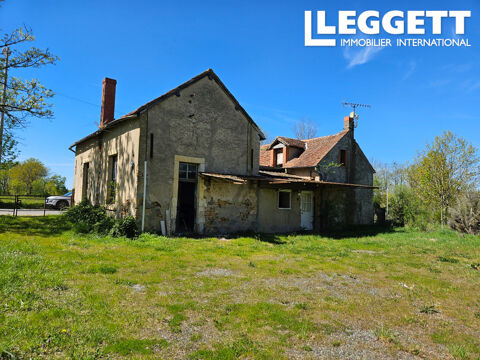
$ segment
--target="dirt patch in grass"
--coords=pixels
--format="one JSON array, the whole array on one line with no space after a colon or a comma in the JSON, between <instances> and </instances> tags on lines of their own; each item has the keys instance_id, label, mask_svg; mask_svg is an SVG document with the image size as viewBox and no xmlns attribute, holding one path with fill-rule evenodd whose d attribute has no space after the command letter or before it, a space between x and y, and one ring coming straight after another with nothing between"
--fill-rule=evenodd
<instances>
[{"instance_id":1,"label":"dirt patch in grass","mask_svg":"<svg viewBox=\"0 0 480 360\"><path fill-rule=\"evenodd\" d=\"M196 273L197 276L204 277L220 277L233 276L236 274L235 273L228 269L218 268L211 268Z\"/></svg>"},{"instance_id":2,"label":"dirt patch in grass","mask_svg":"<svg viewBox=\"0 0 480 360\"><path fill-rule=\"evenodd\" d=\"M480 302L478 295L479 272L470 265L480 262L480 236L459 236L452 232L419 233L398 229L384 233L332 238L308 235L221 239L179 239L144 235L137 241L105 237L79 236L55 229L55 224L45 220L8 219L0 223L0 350L20 358L211 359L318 359L478 359L480 355Z\"/></svg>"}]
</instances>

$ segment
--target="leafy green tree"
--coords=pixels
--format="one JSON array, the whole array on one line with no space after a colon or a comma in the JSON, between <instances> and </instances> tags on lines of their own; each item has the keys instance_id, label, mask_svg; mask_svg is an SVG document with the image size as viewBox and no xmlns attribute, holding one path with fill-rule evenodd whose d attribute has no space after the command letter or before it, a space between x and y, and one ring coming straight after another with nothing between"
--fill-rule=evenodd
<instances>
[{"instance_id":1,"label":"leafy green tree","mask_svg":"<svg viewBox=\"0 0 480 360\"><path fill-rule=\"evenodd\" d=\"M0 195L3 195L8 194L10 179L10 173L8 169L0 169Z\"/></svg>"},{"instance_id":2,"label":"leafy green tree","mask_svg":"<svg viewBox=\"0 0 480 360\"><path fill-rule=\"evenodd\" d=\"M432 144L428 144L423 152L420 153L415 162L409 169L409 179L411 184L424 203L439 211L440 215L440 221L443 227L449 207L458 196L464 191L475 187L478 182L480 175L480 162L477 149L463 138L457 136L449 131L445 131L442 136L437 136Z\"/></svg>"},{"instance_id":3,"label":"leafy green tree","mask_svg":"<svg viewBox=\"0 0 480 360\"><path fill-rule=\"evenodd\" d=\"M31 195L33 189L38 189L40 180L47 176L48 170L43 163L36 159L31 158L21 163L16 165L10 169L10 184L11 192L18 194L25 194Z\"/></svg>"},{"instance_id":4,"label":"leafy green tree","mask_svg":"<svg viewBox=\"0 0 480 360\"><path fill-rule=\"evenodd\" d=\"M49 101L54 95L52 91L46 88L40 83L38 79L24 79L14 76L6 76L24 69L31 69L54 63L58 60L58 57L52 54L49 49L40 49L34 46L28 47L27 44L35 40L31 29L26 26L16 28L13 32L0 35L0 50L3 55L0 59L0 90L6 89L6 96L5 101L1 101L3 97L3 90L0 99L0 111L3 115L0 127L0 165L5 154L3 148L8 142L5 141L4 129L12 129L26 126L30 118L51 118L53 114L51 108Z\"/></svg>"},{"instance_id":5,"label":"leafy green tree","mask_svg":"<svg viewBox=\"0 0 480 360\"><path fill-rule=\"evenodd\" d=\"M52 175L52 176L46 179L45 182L45 195L62 195L68 192L68 189L67 189L65 184L66 180L66 178L59 175Z\"/></svg>"},{"instance_id":6,"label":"leafy green tree","mask_svg":"<svg viewBox=\"0 0 480 360\"><path fill-rule=\"evenodd\" d=\"M35 180L34 180L31 185L31 190L30 194L33 195L45 195L46 192L45 188L46 182L44 178L40 178Z\"/></svg>"},{"instance_id":7,"label":"leafy green tree","mask_svg":"<svg viewBox=\"0 0 480 360\"><path fill-rule=\"evenodd\" d=\"M408 185L407 169L406 165L400 164L394 162L391 164L387 164L372 160L372 164L376 171L373 180L373 185L377 187L374 191L374 205L377 207L387 208L387 191L390 196L394 192L397 186L401 186Z\"/></svg>"},{"instance_id":8,"label":"leafy green tree","mask_svg":"<svg viewBox=\"0 0 480 360\"><path fill-rule=\"evenodd\" d=\"M395 224L403 226L406 225L412 225L416 223L417 218L421 216L423 211L421 199L415 194L413 189L406 185L397 185L392 192L390 200L390 206L389 217Z\"/></svg>"},{"instance_id":9,"label":"leafy green tree","mask_svg":"<svg viewBox=\"0 0 480 360\"><path fill-rule=\"evenodd\" d=\"M18 148L18 141L14 138L12 130L6 127L3 137L2 156L1 155L2 162L0 166L1 169L8 169L12 167L15 163L16 158L17 158L19 153Z\"/></svg>"}]
</instances>

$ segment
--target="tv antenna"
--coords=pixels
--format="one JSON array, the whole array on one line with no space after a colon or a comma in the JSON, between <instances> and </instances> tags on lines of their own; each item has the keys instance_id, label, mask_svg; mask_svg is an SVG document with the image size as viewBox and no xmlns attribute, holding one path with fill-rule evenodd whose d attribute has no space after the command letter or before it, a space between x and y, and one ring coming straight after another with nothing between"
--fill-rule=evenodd
<instances>
[{"instance_id":1,"label":"tv antenna","mask_svg":"<svg viewBox=\"0 0 480 360\"><path fill-rule=\"evenodd\" d=\"M356 114L356 108L360 107L363 108L371 108L371 105L365 104L356 103L350 102L346 102L345 99L342 103L342 104L344 107L348 106L352 108L353 110L353 111L350 115L355 121L355 126L356 128L357 124L359 116L360 115Z\"/></svg>"},{"instance_id":2,"label":"tv antenna","mask_svg":"<svg viewBox=\"0 0 480 360\"><path fill-rule=\"evenodd\" d=\"M358 107L371 108L371 106L367 104L363 104L351 103L344 101L342 101L342 105L345 106L350 106L353 110L353 117L358 117L358 116L355 112L355 111L357 108Z\"/></svg>"}]
</instances>

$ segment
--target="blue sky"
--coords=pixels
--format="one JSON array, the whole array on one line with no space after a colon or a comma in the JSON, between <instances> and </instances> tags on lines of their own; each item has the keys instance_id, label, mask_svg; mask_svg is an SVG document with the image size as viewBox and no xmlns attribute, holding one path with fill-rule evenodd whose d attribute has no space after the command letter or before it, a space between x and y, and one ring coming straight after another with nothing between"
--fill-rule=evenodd
<instances>
[{"instance_id":1,"label":"blue sky","mask_svg":"<svg viewBox=\"0 0 480 360\"><path fill-rule=\"evenodd\" d=\"M317 124L321 136L341 131L344 117L350 110L341 106L342 100L371 104L371 109L361 111L356 137L368 158L384 162L403 162L411 160L424 145L445 130L451 130L480 147L480 53L478 45L480 41L480 1L472 1L411 1L244 1L240 2L214 1L102 1L6 0L0 11L0 29L4 32L14 29L17 25L26 24L32 28L37 39L35 46L49 48L62 59L56 65L33 71L17 72L13 75L26 78L37 77L57 94L54 100L55 117L51 120L32 119L29 127L18 132L21 142L21 159L35 157L43 161L52 171L67 177L67 186L72 186L74 154L67 147L76 140L94 131L99 121L102 79L108 77L117 79L116 117L120 116L173 88L208 68L212 68L268 136L293 136L292 127L295 121L302 118L309 118ZM473 46L466 48L420 48L346 49L341 47L325 48L304 46L304 10L326 10L328 23L334 25L338 10L377 10L381 13L390 10L472 10L472 17L466 21L466 36ZM446 22L444 36L451 37L453 25Z\"/></svg>"}]
</instances>

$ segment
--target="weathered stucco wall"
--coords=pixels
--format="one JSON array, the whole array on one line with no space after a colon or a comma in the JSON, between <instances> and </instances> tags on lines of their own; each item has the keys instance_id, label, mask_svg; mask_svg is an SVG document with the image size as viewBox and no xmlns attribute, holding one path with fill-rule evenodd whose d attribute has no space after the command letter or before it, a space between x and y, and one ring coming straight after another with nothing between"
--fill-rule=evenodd
<instances>
[{"instance_id":1,"label":"weathered stucco wall","mask_svg":"<svg viewBox=\"0 0 480 360\"><path fill-rule=\"evenodd\" d=\"M312 170L314 169L312 168L296 168L288 169L287 167L287 173L308 178L313 178L318 174Z\"/></svg>"},{"instance_id":2,"label":"weathered stucco wall","mask_svg":"<svg viewBox=\"0 0 480 360\"><path fill-rule=\"evenodd\" d=\"M264 188L260 187L258 194L258 232L272 233L277 232L282 233L286 232L301 231L300 205L300 198L297 190L292 190L291 195L291 209L278 209L278 190L273 188Z\"/></svg>"},{"instance_id":3,"label":"weathered stucco wall","mask_svg":"<svg viewBox=\"0 0 480 360\"><path fill-rule=\"evenodd\" d=\"M346 135L338 142L322 160L319 164L325 169L326 169L329 164L338 164L339 160L339 154L340 150L347 150L347 156L350 157L351 151L351 140L350 136ZM348 164L347 166L331 167L328 170L324 170L326 177L322 180L333 182L347 182L348 175L347 177ZM348 161L351 159L347 159L347 163Z\"/></svg>"},{"instance_id":4,"label":"weathered stucco wall","mask_svg":"<svg viewBox=\"0 0 480 360\"><path fill-rule=\"evenodd\" d=\"M329 187L324 190L322 213L321 215L325 220L324 226L330 226L350 224L364 225L373 223L373 190L360 188L341 188ZM332 182L342 182L359 184L373 186L373 171L368 161L356 142L353 142L354 148L352 152L352 136L346 135L338 142L320 163L325 169L329 163L338 164L340 150L347 150L347 166L330 167L326 174L324 180ZM302 169L289 169L288 172L301 176L307 176L307 168ZM349 167L353 164L353 168Z\"/></svg>"},{"instance_id":5,"label":"weathered stucco wall","mask_svg":"<svg viewBox=\"0 0 480 360\"><path fill-rule=\"evenodd\" d=\"M373 224L374 220L373 199L373 189L358 188L354 190L355 192L356 206L355 223L362 225ZM373 170L371 166L358 144L355 144L355 162L354 179L355 183L372 186L373 184Z\"/></svg>"},{"instance_id":6,"label":"weathered stucco wall","mask_svg":"<svg viewBox=\"0 0 480 360\"><path fill-rule=\"evenodd\" d=\"M203 184L204 188L202 192L203 196L200 200L204 213L204 230L205 234L217 234L237 232L254 231L256 228L257 206L256 191L256 184L252 182L245 184L237 184L211 179L204 179Z\"/></svg>"},{"instance_id":7,"label":"weathered stucco wall","mask_svg":"<svg viewBox=\"0 0 480 360\"><path fill-rule=\"evenodd\" d=\"M107 200L109 173L109 157L116 154L118 159L117 168L118 175L116 196L115 201L106 207L115 211L115 215L135 215L139 146L139 139L140 131L138 121L130 120L118 125L103 133L100 138L95 138L78 145L76 151L74 177L75 203L80 202L85 196L94 204L105 205ZM86 195L83 192L84 165L87 161L89 165L88 188Z\"/></svg>"},{"instance_id":8,"label":"weathered stucco wall","mask_svg":"<svg viewBox=\"0 0 480 360\"><path fill-rule=\"evenodd\" d=\"M257 131L214 80L204 77L178 93L153 106L143 114L141 121L141 141L147 140L146 151L140 152L140 172L138 188L138 219L141 219L141 207L143 196L143 163L145 156L148 164L147 177L146 225L145 229L151 231L160 231L160 220L165 220L166 209L170 211L172 231L175 226L177 199L178 179L175 175L175 170L178 166L177 156L202 164L201 170L208 172L247 175L257 174L259 165L259 135ZM197 201L197 221L199 228L205 222ZM153 157L150 157L150 135L153 134Z\"/></svg>"}]
</instances>

